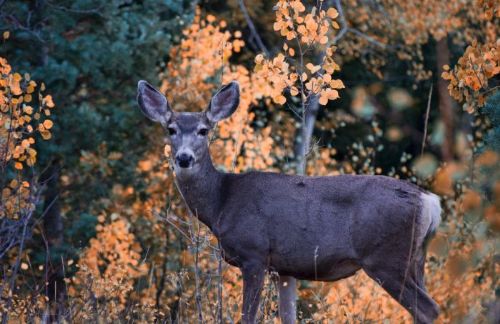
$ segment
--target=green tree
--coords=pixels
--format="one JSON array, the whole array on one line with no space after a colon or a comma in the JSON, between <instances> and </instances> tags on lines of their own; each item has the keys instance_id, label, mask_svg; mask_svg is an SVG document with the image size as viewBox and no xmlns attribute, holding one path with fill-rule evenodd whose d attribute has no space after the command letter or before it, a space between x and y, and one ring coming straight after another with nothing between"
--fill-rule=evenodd
<instances>
[{"instance_id":1,"label":"green tree","mask_svg":"<svg viewBox=\"0 0 500 324\"><path fill-rule=\"evenodd\" d=\"M65 259L74 254L74 248L86 245L90 233L84 231L96 223L96 217L92 209L98 199L107 196L113 184L131 184L134 180L134 171L137 160L146 147L147 127L137 127L142 121L134 107L137 80L142 79L156 80L172 43L178 42L181 29L190 22L194 9L192 1L130 0L24 1L0 1L0 31L10 31L11 38L0 46L0 56L7 57L16 70L31 73L35 79L43 80L50 90L59 109L54 119L54 141L43 145L39 150L41 182L46 185L44 197L44 236L47 240L52 265L49 275L49 298L55 299L54 286L63 287L61 257ZM106 160L98 167L90 167L85 157L96 155ZM35 248L34 252L40 262L45 259L45 249ZM126 159L120 154L110 152L124 152Z\"/></svg>"}]
</instances>

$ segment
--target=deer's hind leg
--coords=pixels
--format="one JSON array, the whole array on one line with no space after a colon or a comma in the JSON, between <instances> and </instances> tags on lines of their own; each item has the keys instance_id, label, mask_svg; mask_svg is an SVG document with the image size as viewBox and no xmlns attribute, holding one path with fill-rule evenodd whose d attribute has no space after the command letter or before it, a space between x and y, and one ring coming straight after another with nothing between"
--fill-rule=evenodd
<instances>
[{"instance_id":1,"label":"deer's hind leg","mask_svg":"<svg viewBox=\"0 0 500 324\"><path fill-rule=\"evenodd\" d=\"M434 301L427 293L424 288L420 287L415 280L414 275L411 271L405 277L405 270L398 269L385 265L380 264L377 266L372 266L363 269L369 276L378 283L396 300L413 316L415 323L431 323L437 318L439 311L437 304Z\"/></svg>"},{"instance_id":2,"label":"deer's hind leg","mask_svg":"<svg viewBox=\"0 0 500 324\"><path fill-rule=\"evenodd\" d=\"M421 250L416 256L412 269L410 269L412 275L416 283L422 290L426 291L424 276L425 276L425 270L426 252L425 250Z\"/></svg>"}]
</instances>

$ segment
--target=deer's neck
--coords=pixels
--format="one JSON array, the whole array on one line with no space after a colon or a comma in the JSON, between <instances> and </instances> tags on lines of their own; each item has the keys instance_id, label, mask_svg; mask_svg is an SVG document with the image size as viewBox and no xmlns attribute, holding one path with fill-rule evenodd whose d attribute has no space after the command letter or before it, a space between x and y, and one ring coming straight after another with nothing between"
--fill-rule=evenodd
<instances>
[{"instance_id":1,"label":"deer's neck","mask_svg":"<svg viewBox=\"0 0 500 324\"><path fill-rule=\"evenodd\" d=\"M194 172L176 172L177 183L184 199L191 211L206 225L213 230L219 215L219 206L222 182L224 174L216 169L213 164L208 154L199 164Z\"/></svg>"}]
</instances>

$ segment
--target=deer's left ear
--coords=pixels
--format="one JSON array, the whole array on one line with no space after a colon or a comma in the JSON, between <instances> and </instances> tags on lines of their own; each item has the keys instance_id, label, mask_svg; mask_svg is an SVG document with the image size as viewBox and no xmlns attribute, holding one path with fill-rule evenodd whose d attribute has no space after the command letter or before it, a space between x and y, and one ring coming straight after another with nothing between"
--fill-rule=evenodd
<instances>
[{"instance_id":1,"label":"deer's left ear","mask_svg":"<svg viewBox=\"0 0 500 324\"><path fill-rule=\"evenodd\" d=\"M206 115L210 122L215 123L232 115L238 106L239 105L240 95L239 85L237 81L233 81L228 84L222 87L212 98L208 109Z\"/></svg>"},{"instance_id":2,"label":"deer's left ear","mask_svg":"<svg viewBox=\"0 0 500 324\"><path fill-rule=\"evenodd\" d=\"M142 111L147 117L153 121L163 123L161 124L166 124L172 115L172 111L167 100L165 96L148 83L142 80L138 84L138 92L137 99L139 106Z\"/></svg>"}]
</instances>

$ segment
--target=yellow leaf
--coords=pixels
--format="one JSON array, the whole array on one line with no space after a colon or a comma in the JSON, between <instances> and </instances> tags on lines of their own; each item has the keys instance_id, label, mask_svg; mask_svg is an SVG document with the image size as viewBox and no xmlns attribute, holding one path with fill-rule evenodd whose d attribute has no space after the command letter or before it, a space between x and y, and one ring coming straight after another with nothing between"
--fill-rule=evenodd
<instances>
[{"instance_id":1,"label":"yellow leaf","mask_svg":"<svg viewBox=\"0 0 500 324\"><path fill-rule=\"evenodd\" d=\"M52 136L50 132L46 131L41 131L40 133L43 139L45 140L49 140Z\"/></svg>"},{"instance_id":2,"label":"yellow leaf","mask_svg":"<svg viewBox=\"0 0 500 324\"><path fill-rule=\"evenodd\" d=\"M47 120L44 121L43 124L46 129L51 129L53 125L53 122L52 121L47 119Z\"/></svg>"},{"instance_id":3,"label":"yellow leaf","mask_svg":"<svg viewBox=\"0 0 500 324\"><path fill-rule=\"evenodd\" d=\"M306 66L306 68L310 70L312 74L313 74L320 70L321 67L317 65L313 65L312 63L307 63Z\"/></svg>"},{"instance_id":4,"label":"yellow leaf","mask_svg":"<svg viewBox=\"0 0 500 324\"><path fill-rule=\"evenodd\" d=\"M295 87L291 87L290 89L290 93L292 96L296 96L299 92L297 88Z\"/></svg>"},{"instance_id":5,"label":"yellow leaf","mask_svg":"<svg viewBox=\"0 0 500 324\"><path fill-rule=\"evenodd\" d=\"M322 95L319 99L319 104L322 105L326 105L328 102L328 98L326 96Z\"/></svg>"},{"instance_id":6,"label":"yellow leaf","mask_svg":"<svg viewBox=\"0 0 500 324\"><path fill-rule=\"evenodd\" d=\"M4 31L3 34L3 39L6 40L10 37L10 32L8 31Z\"/></svg>"},{"instance_id":7,"label":"yellow leaf","mask_svg":"<svg viewBox=\"0 0 500 324\"><path fill-rule=\"evenodd\" d=\"M30 144L28 139L24 139L21 143L21 145L23 148L27 148L31 145Z\"/></svg>"},{"instance_id":8,"label":"yellow leaf","mask_svg":"<svg viewBox=\"0 0 500 324\"><path fill-rule=\"evenodd\" d=\"M334 8L329 8L327 11L327 16L332 19L337 18L339 14L337 10Z\"/></svg>"},{"instance_id":9,"label":"yellow leaf","mask_svg":"<svg viewBox=\"0 0 500 324\"><path fill-rule=\"evenodd\" d=\"M16 189L19 184L19 182L15 179L14 179L9 183L9 187L13 189Z\"/></svg>"},{"instance_id":10,"label":"yellow leaf","mask_svg":"<svg viewBox=\"0 0 500 324\"><path fill-rule=\"evenodd\" d=\"M50 95L48 95L44 97L44 102L47 107L52 108L55 106L53 102L52 96Z\"/></svg>"},{"instance_id":11,"label":"yellow leaf","mask_svg":"<svg viewBox=\"0 0 500 324\"><path fill-rule=\"evenodd\" d=\"M286 38L288 41L292 40L296 37L296 33L292 31L291 31L286 34Z\"/></svg>"},{"instance_id":12,"label":"yellow leaf","mask_svg":"<svg viewBox=\"0 0 500 324\"><path fill-rule=\"evenodd\" d=\"M330 82L330 87L334 89L341 89L345 88L345 87L342 81L338 79L335 79Z\"/></svg>"},{"instance_id":13,"label":"yellow leaf","mask_svg":"<svg viewBox=\"0 0 500 324\"><path fill-rule=\"evenodd\" d=\"M257 64L261 64L263 62L264 58L263 54L258 54L255 58L255 63Z\"/></svg>"},{"instance_id":14,"label":"yellow leaf","mask_svg":"<svg viewBox=\"0 0 500 324\"><path fill-rule=\"evenodd\" d=\"M23 111L27 114L31 115L33 112L33 108L30 106L25 106L24 108L23 106Z\"/></svg>"},{"instance_id":15,"label":"yellow leaf","mask_svg":"<svg viewBox=\"0 0 500 324\"><path fill-rule=\"evenodd\" d=\"M337 90L330 90L332 91L328 92L328 99L330 100L334 100L338 98L339 98L339 94Z\"/></svg>"},{"instance_id":16,"label":"yellow leaf","mask_svg":"<svg viewBox=\"0 0 500 324\"><path fill-rule=\"evenodd\" d=\"M214 22L216 19L216 17L212 15L207 15L206 20L210 23Z\"/></svg>"},{"instance_id":17,"label":"yellow leaf","mask_svg":"<svg viewBox=\"0 0 500 324\"><path fill-rule=\"evenodd\" d=\"M282 95L280 95L278 96L274 98L273 97L274 102L275 102L282 105L286 103L286 98Z\"/></svg>"},{"instance_id":18,"label":"yellow leaf","mask_svg":"<svg viewBox=\"0 0 500 324\"><path fill-rule=\"evenodd\" d=\"M20 170L24 169L23 168L23 167L22 163L18 162L15 162L15 166L14 164L15 169Z\"/></svg>"}]
</instances>

